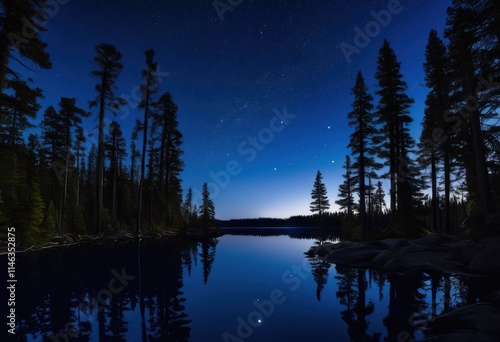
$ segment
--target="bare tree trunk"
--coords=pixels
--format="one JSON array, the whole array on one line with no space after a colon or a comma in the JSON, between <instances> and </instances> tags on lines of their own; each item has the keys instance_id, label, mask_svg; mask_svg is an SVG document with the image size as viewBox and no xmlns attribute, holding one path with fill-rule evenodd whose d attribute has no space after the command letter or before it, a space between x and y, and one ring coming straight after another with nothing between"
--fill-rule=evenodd
<instances>
[{"instance_id":1,"label":"bare tree trunk","mask_svg":"<svg viewBox=\"0 0 500 342\"><path fill-rule=\"evenodd\" d=\"M143 141L143 149L141 163L141 175L139 189L138 217L137 225L136 230L136 235L140 234L141 224L142 208L143 200L144 184L145 162L147 147L147 141L148 121L149 99L149 89L145 96L146 101L144 118Z\"/></svg>"},{"instance_id":2,"label":"bare tree trunk","mask_svg":"<svg viewBox=\"0 0 500 342\"><path fill-rule=\"evenodd\" d=\"M444 154L444 158L445 188L445 228L447 233L451 233L451 217L450 198L451 170L450 163L450 159L449 146L447 146Z\"/></svg>"},{"instance_id":3,"label":"bare tree trunk","mask_svg":"<svg viewBox=\"0 0 500 342\"><path fill-rule=\"evenodd\" d=\"M438 211L437 188L437 177L435 149L434 150L434 146L431 157L431 183L432 190L431 188L432 193L431 206L432 214L431 229L434 231L438 230Z\"/></svg>"},{"instance_id":4,"label":"bare tree trunk","mask_svg":"<svg viewBox=\"0 0 500 342\"><path fill-rule=\"evenodd\" d=\"M103 187L104 157L104 148L103 144L104 134L104 127L105 105L105 92L107 80L106 77L103 77L101 85L100 103L99 118L98 150L97 167L97 193L96 210L95 214L96 218L96 229L99 235L104 232L102 219L103 201ZM106 70L104 70L103 74L106 74Z\"/></svg>"}]
</instances>

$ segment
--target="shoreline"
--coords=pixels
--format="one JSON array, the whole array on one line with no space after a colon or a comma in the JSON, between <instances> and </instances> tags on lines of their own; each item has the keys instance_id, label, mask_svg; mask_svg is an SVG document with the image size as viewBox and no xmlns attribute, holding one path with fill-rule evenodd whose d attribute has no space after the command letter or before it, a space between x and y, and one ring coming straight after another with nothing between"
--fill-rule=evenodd
<instances>
[{"instance_id":1,"label":"shoreline","mask_svg":"<svg viewBox=\"0 0 500 342\"><path fill-rule=\"evenodd\" d=\"M476 242L460 235L456 236L438 233L434 233L419 239L391 238L376 241L354 242L343 242L335 244L328 242L318 246L313 246L305 254L311 257L317 257L327 262L354 267L372 267L388 272L409 273L428 270L471 276L498 276L500 272L500 237L485 238Z\"/></svg>"},{"instance_id":2,"label":"shoreline","mask_svg":"<svg viewBox=\"0 0 500 342\"><path fill-rule=\"evenodd\" d=\"M178 232L172 232L168 234L159 234L149 233L136 236L130 233L113 235L86 235L82 236L78 235L70 234L57 235L53 237L49 243L44 245L22 246L20 245L16 246L16 254L21 254L27 252L36 252L49 249L58 248L66 248L74 246L82 246L87 245L89 246L103 244L117 244L154 239L170 239L181 238L196 239L200 240L217 238L224 235L223 231L219 228L213 228L207 233L206 233L198 229L189 229ZM1 241L3 246L0 246L0 256L8 255L7 242Z\"/></svg>"}]
</instances>

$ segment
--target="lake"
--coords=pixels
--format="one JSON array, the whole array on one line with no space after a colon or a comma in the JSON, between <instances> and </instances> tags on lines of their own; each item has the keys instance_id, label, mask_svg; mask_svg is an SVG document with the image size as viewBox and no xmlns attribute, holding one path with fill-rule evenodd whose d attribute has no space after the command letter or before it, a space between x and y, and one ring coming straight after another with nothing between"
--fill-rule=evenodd
<instances>
[{"instance_id":1,"label":"lake","mask_svg":"<svg viewBox=\"0 0 500 342\"><path fill-rule=\"evenodd\" d=\"M425 337L425 320L448 309L475 302L500 288L498 282L436 273L422 273L408 276L342 267L307 258L304 254L318 240L296 233L297 229L252 230L260 235L247 235L251 230L229 230L233 234L203 242L194 242L182 239L167 241L146 240L114 246L75 247L18 255L17 270L17 340L40 341L255 341L410 341L411 335L418 339ZM335 241L335 233L323 237Z\"/></svg>"}]
</instances>

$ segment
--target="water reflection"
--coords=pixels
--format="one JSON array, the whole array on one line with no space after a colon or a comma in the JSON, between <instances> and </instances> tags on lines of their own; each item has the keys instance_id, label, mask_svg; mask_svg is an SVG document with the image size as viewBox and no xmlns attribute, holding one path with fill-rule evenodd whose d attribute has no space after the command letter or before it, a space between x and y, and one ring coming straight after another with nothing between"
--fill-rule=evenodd
<instances>
[{"instance_id":1,"label":"water reflection","mask_svg":"<svg viewBox=\"0 0 500 342\"><path fill-rule=\"evenodd\" d=\"M287 299L257 328L249 341L292 340L299 337L303 340L330 340L333 333L337 340L366 341L390 341L422 339L433 334L426 329L428 320L449 310L480 301L498 301L499 281L454 276L436 272L407 275L383 273L373 269L359 269L330 264L315 258L304 259L303 253L315 240L302 241L285 236L275 237L225 236L219 240L191 241L187 240L163 241L152 240L113 246L78 247L18 255L18 292L17 303L18 339L32 341L196 341L221 340L225 330L237 335L238 317L245 317L256 308L252 301L268 299L272 290L281 289ZM310 265L310 271L292 289L281 276L294 265L302 265L303 260ZM318 243L335 238L325 236L316 238ZM298 282L298 275L290 271L290 277Z\"/></svg>"},{"instance_id":2,"label":"water reflection","mask_svg":"<svg viewBox=\"0 0 500 342\"><path fill-rule=\"evenodd\" d=\"M347 308L341 311L342 320L347 324L347 330L351 341L379 341L381 333L377 332L372 335L367 335L368 323L366 318L374 312L374 303L370 300L366 302L366 290L368 284L366 278L366 270L362 269L356 269L340 266L336 266L336 277L338 289L336 296L341 304Z\"/></svg>"},{"instance_id":3,"label":"water reflection","mask_svg":"<svg viewBox=\"0 0 500 342\"><path fill-rule=\"evenodd\" d=\"M294 239L316 239L322 242L331 240L333 241L338 240L341 233L341 228L331 227L310 227L306 228L302 227L274 227L242 228L223 227L224 234L237 235L260 236L264 237L267 236L288 236Z\"/></svg>"},{"instance_id":4,"label":"water reflection","mask_svg":"<svg viewBox=\"0 0 500 342\"><path fill-rule=\"evenodd\" d=\"M133 336L134 340L151 341L188 341L190 333L190 321L184 305L186 299L183 294L183 267L190 269L193 258L198 252L198 245L202 246L200 254L204 267L204 277L206 283L215 255L215 243L208 241L200 243L185 240L162 242L150 240L135 244L130 243L115 247L103 246L88 248L77 248L24 255L19 260L19 292L27 295L19 296L17 305L18 309L19 335L22 340L88 341L92 340L109 341L128 341Z\"/></svg>"}]
</instances>

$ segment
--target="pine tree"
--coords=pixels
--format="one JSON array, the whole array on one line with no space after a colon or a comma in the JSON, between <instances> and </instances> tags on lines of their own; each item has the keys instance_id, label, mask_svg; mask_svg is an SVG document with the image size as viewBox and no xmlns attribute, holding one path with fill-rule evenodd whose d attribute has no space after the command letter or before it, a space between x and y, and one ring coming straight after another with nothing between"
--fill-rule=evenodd
<instances>
[{"instance_id":1,"label":"pine tree","mask_svg":"<svg viewBox=\"0 0 500 342\"><path fill-rule=\"evenodd\" d=\"M63 199L65 179L65 163L67 154L65 149L66 143L65 128L65 124L61 117L51 105L45 110L42 122L42 142L45 165L42 164L42 168L46 169L47 175L46 183L42 183L43 187L42 192L45 196L47 202L52 200L57 208L57 229L59 233L62 226L62 213Z\"/></svg>"},{"instance_id":2,"label":"pine tree","mask_svg":"<svg viewBox=\"0 0 500 342\"><path fill-rule=\"evenodd\" d=\"M384 212L384 208L386 208L385 195L385 193L382 186L382 182L378 181L376 185L376 189L374 194L373 203L374 210L375 214L379 216L380 218Z\"/></svg>"},{"instance_id":3,"label":"pine tree","mask_svg":"<svg viewBox=\"0 0 500 342\"><path fill-rule=\"evenodd\" d=\"M2 12L0 18L0 97L4 92L8 78L16 79L20 75L14 71L9 62L12 60L18 62L22 67L26 67L22 60L23 58L29 60L42 69L49 69L52 67L49 54L46 50L47 44L42 41L40 35L45 29L42 25L38 25L37 17L42 9L47 5L45 0L4 0L2 3Z\"/></svg>"},{"instance_id":4,"label":"pine tree","mask_svg":"<svg viewBox=\"0 0 500 342\"><path fill-rule=\"evenodd\" d=\"M68 183L70 168L70 163L72 140L72 130L74 127L78 128L82 122L82 117L87 117L91 115L84 110L76 106L76 98L68 98L62 97L60 103L59 102L60 109L58 117L60 118L63 124L64 134L65 158L64 181L64 188L62 204L61 208L62 218L66 220L66 214L68 191ZM59 235L61 232L61 224L59 227Z\"/></svg>"},{"instance_id":5,"label":"pine tree","mask_svg":"<svg viewBox=\"0 0 500 342\"><path fill-rule=\"evenodd\" d=\"M2 108L2 119L0 119L0 143L4 143L9 146L15 152L15 145L21 145L24 143L23 134L26 129L34 128L33 124L29 122L29 119L35 119L40 107L38 100L44 97L40 88L32 89L27 82L16 79L17 80L7 80L6 85L6 94L3 95Z\"/></svg>"},{"instance_id":6,"label":"pine tree","mask_svg":"<svg viewBox=\"0 0 500 342\"><path fill-rule=\"evenodd\" d=\"M452 101L453 109L449 118L455 122L454 127L459 129L459 135L463 150L461 155L466 174L467 185L470 196L470 204L475 206L473 215L485 223L494 212L494 206L492 200L487 158L489 154L484 141L499 141L498 129L486 125L487 120L498 120L498 114L496 109L499 105L500 87L492 81L500 78L498 31L498 4L494 1L488 1L454 0L448 12L447 28L444 35L449 41L449 56L452 81ZM482 130L482 120L486 128ZM485 79L485 74L489 79Z\"/></svg>"},{"instance_id":7,"label":"pine tree","mask_svg":"<svg viewBox=\"0 0 500 342\"><path fill-rule=\"evenodd\" d=\"M153 103L152 97L157 91L159 81L156 72L158 64L153 61L155 53L153 49L150 49L145 52L146 60L146 69L142 71L143 82L140 89L141 91L142 99L139 105L139 108L144 109L144 121L142 122L143 138L143 146L141 163L139 187L138 214L136 234L139 234L141 229L141 220L143 213L143 200L145 173L146 157L148 141L148 127L150 116L149 112ZM151 217L150 215L148 222L151 225Z\"/></svg>"},{"instance_id":8,"label":"pine tree","mask_svg":"<svg viewBox=\"0 0 500 342\"><path fill-rule=\"evenodd\" d=\"M346 156L346 160L343 167L345 170L345 174L343 175L344 181L339 187L338 200L334 202L339 205L341 210L345 210L347 214L347 219L352 221L354 210L358 207L355 205L354 194L357 190L357 180L353 173L351 162L349 156Z\"/></svg>"},{"instance_id":9,"label":"pine tree","mask_svg":"<svg viewBox=\"0 0 500 342\"><path fill-rule=\"evenodd\" d=\"M192 188L190 187L186 195L186 199L183 205L183 208L184 220L187 226L190 226L191 224L192 217L193 213L193 195Z\"/></svg>"},{"instance_id":10,"label":"pine tree","mask_svg":"<svg viewBox=\"0 0 500 342\"><path fill-rule=\"evenodd\" d=\"M206 234L209 228L213 226L215 218L215 210L213 201L210 198L210 196L207 183L204 183L203 188L202 199L202 203L199 209L200 217L203 230Z\"/></svg>"},{"instance_id":11,"label":"pine tree","mask_svg":"<svg viewBox=\"0 0 500 342\"><path fill-rule=\"evenodd\" d=\"M450 161L451 157L451 148L452 130L450 124L444 120L446 112L450 110L450 83L448 58L446 46L440 38L435 30L431 30L426 50L426 61L424 65L424 69L426 73L426 84L430 91L426 99L426 106L424 119L422 125L423 129L420 139L420 161L422 166L426 167L430 166L431 186L431 200L432 224L431 228L434 230L438 229L438 213L439 209L438 194L438 184L437 184L440 159L444 161L444 175L446 231L450 232L450 207L451 165Z\"/></svg>"},{"instance_id":12,"label":"pine tree","mask_svg":"<svg viewBox=\"0 0 500 342\"><path fill-rule=\"evenodd\" d=\"M76 190L77 190L76 197L76 206L79 207L80 203L80 192L81 186L83 182L81 180L85 174L82 170L84 167L85 147L83 145L86 141L86 140L82 126L76 128L75 135L75 143L74 147L76 162L77 177L77 181Z\"/></svg>"},{"instance_id":13,"label":"pine tree","mask_svg":"<svg viewBox=\"0 0 500 342\"><path fill-rule=\"evenodd\" d=\"M379 89L376 93L380 97L377 109L378 118L376 123L382 126L378 140L379 157L385 161L385 165L389 167L389 176L391 183L390 200L392 224L396 223L396 213L397 215L397 224L410 230L411 218L412 187L409 180L414 169L408 156L414 143L409 133L407 125L413 121L409 115L409 108L414 101L406 95L407 85L402 79L403 75L399 72L401 67L394 51L386 39L380 50L379 54L377 71L375 76L378 81Z\"/></svg>"},{"instance_id":14,"label":"pine tree","mask_svg":"<svg viewBox=\"0 0 500 342\"><path fill-rule=\"evenodd\" d=\"M131 138L130 151L130 158L131 162L130 173L131 188L134 189L136 184L137 163L137 159L141 157L141 153L140 152L137 148L136 141L138 138L138 134L142 129L142 125L140 121L141 120L136 120L136 123L132 132Z\"/></svg>"},{"instance_id":15,"label":"pine tree","mask_svg":"<svg viewBox=\"0 0 500 342\"><path fill-rule=\"evenodd\" d=\"M96 195L97 185L97 178L96 174L97 166L97 148L95 144L92 144L89 150L87 161L87 170L85 186L85 216L86 226L91 227L95 224L95 218L93 214L95 206ZM99 231L95 229L94 233L99 233Z\"/></svg>"},{"instance_id":16,"label":"pine tree","mask_svg":"<svg viewBox=\"0 0 500 342\"><path fill-rule=\"evenodd\" d=\"M372 111L374 107L372 103L373 98L369 93L361 72L357 75L356 83L351 92L354 96L353 109L348 115L349 120L350 118L349 126L354 128L354 132L351 134L349 146L355 158L355 162L351 167L355 169L354 176L356 177L359 191L359 206L360 230L362 239L366 239L367 228L366 223L366 194L365 177L371 171L380 169L382 166L375 162L374 156L376 152L373 142L377 132L373 122L373 115Z\"/></svg>"},{"instance_id":17,"label":"pine tree","mask_svg":"<svg viewBox=\"0 0 500 342\"><path fill-rule=\"evenodd\" d=\"M95 203L95 227L99 233L103 233L104 229L102 220L103 200L104 172L104 123L105 113L107 108L115 112L121 105L125 104L125 100L117 97L115 94L116 87L115 82L124 67L121 61L122 56L115 46L108 44L100 44L95 47L96 51L96 55L93 62L97 65L97 69L90 73L99 80L95 88L97 95L95 99L90 102L91 107L99 106L99 127L97 159L97 172L96 191L97 197Z\"/></svg>"},{"instance_id":18,"label":"pine tree","mask_svg":"<svg viewBox=\"0 0 500 342\"><path fill-rule=\"evenodd\" d=\"M21 227L21 235L22 243L26 245L35 245L41 242L41 232L40 228L43 221L44 215L45 205L40 192L39 185L36 181L26 185L27 189L26 194L20 201L19 213L22 218L16 227Z\"/></svg>"},{"instance_id":19,"label":"pine tree","mask_svg":"<svg viewBox=\"0 0 500 342\"><path fill-rule=\"evenodd\" d=\"M165 222L170 226L174 225L174 221L180 221L182 198L182 190L180 186L180 175L184 165L181 158L183 152L180 147L182 143L182 135L178 128L179 124L177 120L177 106L173 101L172 96L167 92L160 97L158 101L153 104L157 112L154 116L153 129L158 131L159 136L158 139L160 143L159 154L159 187L162 194L164 194L164 200L167 205Z\"/></svg>"},{"instance_id":20,"label":"pine tree","mask_svg":"<svg viewBox=\"0 0 500 342\"><path fill-rule=\"evenodd\" d=\"M104 145L106 157L109 159L110 163L109 173L111 188L111 207L110 213L112 225L115 230L117 229L117 189L119 178L120 161L126 154L126 148L125 150L126 143L120 126L116 121L112 121L109 127L109 131Z\"/></svg>"},{"instance_id":21,"label":"pine tree","mask_svg":"<svg viewBox=\"0 0 500 342\"><path fill-rule=\"evenodd\" d=\"M57 212L54 205L54 201L50 201L45 214L43 223L42 223L40 236L42 241L50 241L57 233Z\"/></svg>"},{"instance_id":22,"label":"pine tree","mask_svg":"<svg viewBox=\"0 0 500 342\"><path fill-rule=\"evenodd\" d=\"M311 197L313 200L310 205L311 212L318 212L320 219L320 225L322 225L322 214L331 207L328 199L326 187L322 180L322 175L320 171L318 171L315 180L311 194Z\"/></svg>"}]
</instances>

